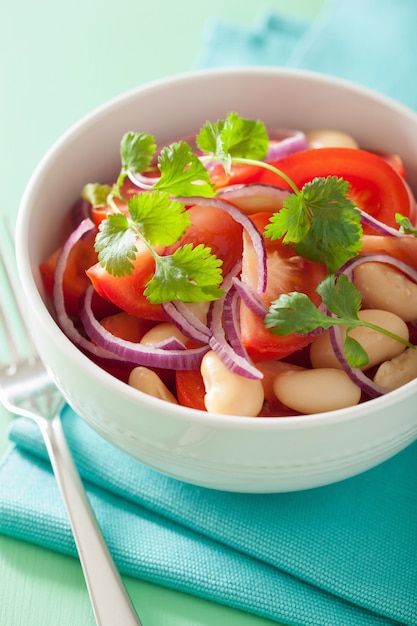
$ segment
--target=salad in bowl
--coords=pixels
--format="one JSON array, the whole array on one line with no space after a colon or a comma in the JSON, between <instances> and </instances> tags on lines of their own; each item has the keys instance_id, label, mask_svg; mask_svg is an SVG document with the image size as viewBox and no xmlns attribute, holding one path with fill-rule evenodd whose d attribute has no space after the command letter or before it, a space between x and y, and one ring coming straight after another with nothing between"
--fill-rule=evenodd
<instances>
[{"instance_id":1,"label":"salad in bowl","mask_svg":"<svg viewBox=\"0 0 417 626\"><path fill-rule=\"evenodd\" d=\"M405 141L382 141L376 129L364 130L363 123L375 109L394 127L401 130L406 123L417 134L416 116L396 103L352 85L310 73L255 69L202 72L145 87L105 105L70 131L40 165L21 205L17 253L22 281L39 314L39 348L68 401L100 433L133 456L162 472L205 486L246 491L275 491L306 488L345 478L386 459L415 438L417 425L412 409L417 373L415 322L417 318L417 210L413 190L417 157ZM34 198L46 173L54 174L60 218L57 226L32 231L30 245L28 225L46 210ZM153 105L188 93L196 111L191 122L179 109L172 112L178 123L153 113ZM313 84L318 98L308 113L293 112L290 105ZM259 104L271 86L279 89L278 106ZM204 96L214 88L218 94L210 118ZM246 84L257 86L258 98L240 100ZM100 136L92 165L83 149ZM339 101L354 114L349 125L336 105ZM71 161L66 195L58 189ZM71 165L78 154L86 169ZM217 87L231 84L236 88L219 93ZM406 407L399 424L396 418L400 406Z\"/></svg>"}]
</instances>

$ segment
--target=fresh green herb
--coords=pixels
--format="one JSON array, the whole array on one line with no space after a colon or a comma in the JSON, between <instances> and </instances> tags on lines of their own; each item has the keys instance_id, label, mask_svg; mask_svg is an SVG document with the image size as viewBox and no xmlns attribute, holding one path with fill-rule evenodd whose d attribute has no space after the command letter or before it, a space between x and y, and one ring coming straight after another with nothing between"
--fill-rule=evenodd
<instances>
[{"instance_id":1,"label":"fresh green herb","mask_svg":"<svg viewBox=\"0 0 417 626\"><path fill-rule=\"evenodd\" d=\"M158 158L158 167L161 173L161 176L154 186L154 189L165 190L169 191L171 194L179 196L189 196L198 195L208 197L214 196L214 190L210 180L209 173L197 156L193 153L191 148L186 142L182 141L171 145L162 149Z\"/></svg>"},{"instance_id":2,"label":"fresh green herb","mask_svg":"<svg viewBox=\"0 0 417 626\"><path fill-rule=\"evenodd\" d=\"M367 327L392 338L409 347L414 347L408 341L381 327L360 319L358 315L361 305L361 294L347 276L342 274L338 279L335 275L329 275L319 284L317 291L321 297L323 302L333 316L328 316L319 310L305 293L295 292L282 295L272 303L264 322L266 327L274 334L282 336L293 333L304 334L320 328L325 330L333 326L341 325L345 327L344 351L346 359L351 367L359 367L366 366L369 362L368 356L360 344L348 334L354 329L361 326Z\"/></svg>"},{"instance_id":3,"label":"fresh green herb","mask_svg":"<svg viewBox=\"0 0 417 626\"><path fill-rule=\"evenodd\" d=\"M395 216L396 223L400 226L400 232L406 234L411 234L417 237L417 228L413 226L413 225L408 217L406 217L399 213L396 213Z\"/></svg>"},{"instance_id":4,"label":"fresh green herb","mask_svg":"<svg viewBox=\"0 0 417 626\"><path fill-rule=\"evenodd\" d=\"M243 118L233 111L223 120L219 120L215 123L207 122L201 130L196 139L197 146L213 159L221 162L227 174L230 175L232 162L234 158L262 161L265 157L268 149L268 135L264 124L260 121Z\"/></svg>"},{"instance_id":5,"label":"fresh green herb","mask_svg":"<svg viewBox=\"0 0 417 626\"><path fill-rule=\"evenodd\" d=\"M283 243L293 245L296 252L305 258L325 264L330 273L334 273L347 261L359 253L361 246L362 230L359 211L353 202L347 196L349 183L336 176L329 176L325 178L317 178L305 184L302 189L288 196L284 202L283 209L272 216L264 234L273 240L283 238Z\"/></svg>"},{"instance_id":6,"label":"fresh green herb","mask_svg":"<svg viewBox=\"0 0 417 626\"><path fill-rule=\"evenodd\" d=\"M186 302L207 301L220 298L224 292L219 287L222 280L221 261L211 254L211 249L201 245L194 248L189 244L178 249L171 255L161 256L155 251L155 246L169 246L177 241L189 225L190 221L183 204L170 198L167 192L155 191L151 194L142 193L132 198L128 203L129 215L122 213L112 213L101 223L95 242L95 248L100 262L107 272L118 277L132 273L137 252L137 239L141 240L147 247L155 260L156 269L153 277L146 287L145 294L151 303L155 304L175 300L181 300Z\"/></svg>"},{"instance_id":7,"label":"fresh green herb","mask_svg":"<svg viewBox=\"0 0 417 626\"><path fill-rule=\"evenodd\" d=\"M155 140L153 136L145 133L136 133L130 130L122 138L120 146L121 165L121 169L117 183L117 187L120 188L126 175L130 172L142 173L150 164L155 153L156 149Z\"/></svg>"},{"instance_id":8,"label":"fresh green herb","mask_svg":"<svg viewBox=\"0 0 417 626\"><path fill-rule=\"evenodd\" d=\"M347 195L348 183L334 176L314 179L300 190L285 173L264 161L268 147L268 135L263 122L243 118L233 111L224 119L213 123L207 122L196 137L197 146L204 154L197 156L186 142L180 141L162 148L156 160L160 176L155 183L142 181L143 190L138 196L139 200L132 199L129 203L130 216L113 217L113 212L118 210L114 203L107 223L102 223L96 244L101 264L112 274L121 275L131 272L136 253L135 240L140 237L150 248L155 245L169 245L164 238L168 231L171 243L178 241L186 228L183 212L173 208L171 196L195 196L213 197L216 193L204 164L209 161L222 163L226 173L230 174L232 163L247 163L268 169L285 179L293 191L285 201L283 210L273 215L264 235L272 239L282 238L284 243L293 246L297 254L326 265L330 274L334 273L350 258L360 251L362 231L359 212ZM85 194L95 206L112 205L112 195L122 197L121 187L127 174L143 174L155 160L156 148L154 136L143 133L135 133L131 131L123 136L120 147L121 169L117 182L113 189L103 186L85 187ZM216 263L214 257L195 253L195 277L191 278L191 258L189 250L185 255L187 270L183 268L176 275L172 263L180 263L180 252L175 257L175 261L157 261L155 274L147 294L150 300L156 296L159 300L167 290L156 288L157 283L165 284L165 275L170 275L174 294L176 280L179 294L183 271L189 276L189 284L195 284L195 296L204 299L210 293L213 298L219 283L216 275L203 286L199 264L206 264L210 276ZM210 292L209 284L216 285L216 289ZM189 296L190 286L185 290Z\"/></svg>"},{"instance_id":9,"label":"fresh green herb","mask_svg":"<svg viewBox=\"0 0 417 626\"><path fill-rule=\"evenodd\" d=\"M90 183L85 185L83 189L81 194L82 198L90 202L93 207L98 208L105 207L108 203L108 195L112 192L112 188L108 185L104 185L97 183Z\"/></svg>"}]
</instances>

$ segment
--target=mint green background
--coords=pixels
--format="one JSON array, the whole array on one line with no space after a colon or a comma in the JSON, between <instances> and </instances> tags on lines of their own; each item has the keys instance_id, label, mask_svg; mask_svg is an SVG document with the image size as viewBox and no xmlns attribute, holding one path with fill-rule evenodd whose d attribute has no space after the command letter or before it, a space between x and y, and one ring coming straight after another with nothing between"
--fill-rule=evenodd
<instances>
[{"instance_id":1,"label":"mint green background","mask_svg":"<svg viewBox=\"0 0 417 626\"><path fill-rule=\"evenodd\" d=\"M122 92L152 80L197 68L205 26L211 18L232 19L244 25L251 25L263 11L272 10L308 19L313 18L324 4L324 0L272 0L268 2L233 0L157 0L151 2L120 0L111 4L108 0L74 0L70 3L58 3L51 0L22 0L18 3L2 3L0 9L1 36L0 41L0 164L1 214L15 215L24 186L40 158L49 147L72 123L98 105ZM0 535L0 624L6 626L82 626L95 624L79 561ZM266 626L272 622L141 581L125 578L128 590L145 626ZM0 454L7 449L7 426L12 417L0 410Z\"/></svg>"}]
</instances>

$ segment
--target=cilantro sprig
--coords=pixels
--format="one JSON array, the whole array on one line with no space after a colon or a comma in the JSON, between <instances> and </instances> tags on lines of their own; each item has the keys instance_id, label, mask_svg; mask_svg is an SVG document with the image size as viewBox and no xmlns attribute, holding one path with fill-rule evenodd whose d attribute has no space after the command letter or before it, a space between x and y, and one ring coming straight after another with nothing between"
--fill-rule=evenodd
<instances>
[{"instance_id":1,"label":"cilantro sprig","mask_svg":"<svg viewBox=\"0 0 417 626\"><path fill-rule=\"evenodd\" d=\"M366 321L359 318L358 313L361 307L361 295L359 291L345 274L338 276L329 275L316 287L321 299L332 315L330 316L320 311L306 294L299 292L293 292L281 295L272 303L264 321L266 327L274 334L282 336L294 333L299 334L306 334L318 329L326 330L333 326L345 326L344 352L346 360L351 367L359 368L365 366L369 363L369 357L358 341L351 337L349 333L355 328L362 326L372 329L396 340L409 347L415 348L410 342L384 328Z\"/></svg>"},{"instance_id":2,"label":"cilantro sprig","mask_svg":"<svg viewBox=\"0 0 417 626\"><path fill-rule=\"evenodd\" d=\"M216 192L205 164L209 162L221 163L228 176L234 163L246 163L270 170L285 180L292 191L284 203L283 209L273 215L265 231L265 237L282 239L283 243L292 246L297 254L325 265L330 273L335 273L348 259L360 252L362 231L359 211L348 197L348 182L336 177L316 178L299 189L286 173L265 162L268 146L268 135L263 122L243 118L233 111L223 120L205 123L196 137L196 145L201 154L196 154L194 149L184 141L175 142L162 148L158 153L155 139L152 135L130 131L123 136L120 147L121 167L117 181L113 188L99 185L86 186L83 193L96 206L109 206L112 212L101 226L96 245L100 261L109 272L119 276L131 272L136 253L135 241L139 238L146 243L157 260L155 274L145 292L151 302L165 298L174 299L220 297L218 286L221 273L216 257L200 250L193 252L188 247L170 257L159 257L153 248L157 245L171 245L179 240L186 227L182 211L166 209L177 196L189 197L194 196L213 197ZM141 199L128 201L130 216L120 216L115 197L123 199L122 187L126 176L145 174L151 168L157 167L160 175L156 181L141 176ZM164 231L169 232L169 244L164 238ZM164 216L162 220L158 219L157 212ZM204 264L206 272L200 269Z\"/></svg>"},{"instance_id":3,"label":"cilantro sprig","mask_svg":"<svg viewBox=\"0 0 417 626\"><path fill-rule=\"evenodd\" d=\"M292 244L296 252L305 258L316 262L325 264L330 273L334 273L347 261L358 254L361 247L362 231L360 212L348 196L349 183L341 178L333 175L326 178L317 178L305 184L302 189L288 196L283 203L283 209L272 216L265 230L266 236L273 240L282 238L283 244Z\"/></svg>"},{"instance_id":4,"label":"cilantro sprig","mask_svg":"<svg viewBox=\"0 0 417 626\"><path fill-rule=\"evenodd\" d=\"M128 203L129 215L122 213L111 213L101 224L95 242L95 248L100 262L107 272L116 276L128 275L132 273L137 252L137 243L138 239L144 243L155 260L155 272L153 277L148 283L144 292L149 301L153 304L176 300L188 302L202 302L220 298L225 292L218 286L222 283L221 260L211 253L211 249L202 245L194 247L186 245L177 249L170 255L159 255L156 250L156 246L169 246L175 243L189 225L190 221L183 204L171 199L167 192L156 191L151 194L143 193L133 197Z\"/></svg>"}]
</instances>

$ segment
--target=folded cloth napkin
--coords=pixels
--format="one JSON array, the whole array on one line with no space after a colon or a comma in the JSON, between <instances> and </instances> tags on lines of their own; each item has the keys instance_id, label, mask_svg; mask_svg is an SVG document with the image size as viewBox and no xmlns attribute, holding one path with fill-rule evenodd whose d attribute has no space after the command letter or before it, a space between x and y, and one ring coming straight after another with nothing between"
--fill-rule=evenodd
<instances>
[{"instance_id":1,"label":"folded cloth napkin","mask_svg":"<svg viewBox=\"0 0 417 626\"><path fill-rule=\"evenodd\" d=\"M327 0L321 13L311 25L294 19L268 12L262 13L254 26L247 28L234 22L213 20L207 29L205 43L199 62L202 67L213 67L247 65L282 66L307 69L333 75L362 84L399 100L417 110L417 41L416 37L417 5L416 0Z\"/></svg>"},{"instance_id":2,"label":"folded cloth napkin","mask_svg":"<svg viewBox=\"0 0 417 626\"><path fill-rule=\"evenodd\" d=\"M163 476L133 460L104 441L67 407L63 413L64 429L103 532L121 572L178 589L290 625L313 626L417 625L417 442L378 467L334 485L296 493L265 495L233 494L195 487ZM303 67L333 74L372 86L417 108L417 88L413 82L417 60L417 42L412 31L417 23L417 3L413 0L336 0L327 4L322 15L311 25L277 15L266 15L250 30L233 23L217 22L209 26L201 60L203 66L250 64ZM0 465L0 532L72 555L76 553L67 518L37 428L26 419L18 419L11 425L10 438L14 444Z\"/></svg>"},{"instance_id":3,"label":"folded cloth napkin","mask_svg":"<svg viewBox=\"0 0 417 626\"><path fill-rule=\"evenodd\" d=\"M133 460L107 443L67 407L63 413L63 427L99 522L120 571L289 624L306 625L352 626L388 624L417 624L417 442L382 465L338 484L296 493L258 495L236 494L195 487L162 475ZM46 452L37 427L24 418L14 421L9 435L16 445L4 460L0 472L0 532L72 555L76 553L66 514L47 460Z\"/></svg>"}]
</instances>

